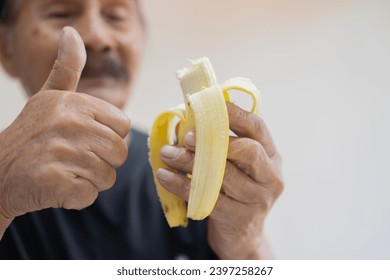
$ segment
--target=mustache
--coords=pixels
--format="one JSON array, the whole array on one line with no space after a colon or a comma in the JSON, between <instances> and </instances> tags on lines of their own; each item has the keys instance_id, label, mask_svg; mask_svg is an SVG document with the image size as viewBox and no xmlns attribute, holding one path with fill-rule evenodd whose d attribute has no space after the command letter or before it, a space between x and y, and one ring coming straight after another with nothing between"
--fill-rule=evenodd
<instances>
[{"instance_id":1,"label":"mustache","mask_svg":"<svg viewBox=\"0 0 390 280\"><path fill-rule=\"evenodd\" d=\"M122 64L120 60L115 58L108 54L104 54L97 56L87 54L87 59L86 64L81 74L81 78L102 78L109 77L122 80L130 80L131 77L129 72L126 67Z\"/></svg>"}]
</instances>

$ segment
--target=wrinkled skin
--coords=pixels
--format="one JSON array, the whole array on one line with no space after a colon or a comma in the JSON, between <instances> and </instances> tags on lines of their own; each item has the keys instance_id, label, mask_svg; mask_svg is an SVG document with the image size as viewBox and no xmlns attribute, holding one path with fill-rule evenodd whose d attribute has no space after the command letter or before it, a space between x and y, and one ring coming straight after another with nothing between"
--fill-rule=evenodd
<instances>
[{"instance_id":1,"label":"wrinkled skin","mask_svg":"<svg viewBox=\"0 0 390 280\"><path fill-rule=\"evenodd\" d=\"M69 209L81 209L93 203L99 192L112 186L116 177L115 168L122 164L127 156L127 137L130 127L130 120L121 110L129 97L138 69L143 47L143 27L137 5L135 0L12 0L18 12L10 26L0 25L0 61L7 73L20 80L30 98L22 111L17 118L0 136L0 233L0 237L14 218L25 213L51 207L63 207ZM61 35L64 26L73 26L69 28Z\"/></svg>"},{"instance_id":2,"label":"wrinkled skin","mask_svg":"<svg viewBox=\"0 0 390 280\"><path fill-rule=\"evenodd\" d=\"M230 128L238 137L230 137L228 156L222 188L215 207L208 219L208 240L210 245L219 257L223 259L263 259L273 258L264 235L264 220L272 206L283 190L283 182L281 174L281 159L265 124L261 118L245 111L233 104L228 102L228 108ZM185 138L185 147L164 146L161 151L161 159L171 168L190 173L193 167L195 147L195 132L189 132ZM182 198L188 201L190 180L186 177L165 169L160 169L157 174L162 185Z\"/></svg>"},{"instance_id":3,"label":"wrinkled skin","mask_svg":"<svg viewBox=\"0 0 390 280\"><path fill-rule=\"evenodd\" d=\"M4 225L9 224L12 219L25 213L51 207L62 207L68 209L82 209L93 203L99 192L108 189L114 184L116 177L115 168L122 164L127 156L127 146L124 139L128 134L130 127L130 120L122 111L105 101L82 93L75 93L81 72L84 65L86 56L83 43L77 32L68 26L61 35L59 55L47 80L40 91L29 99L25 107L11 126L6 129L0 136L0 141L2 148L0 155L1 166L0 175L1 180L0 189L0 215Z\"/></svg>"},{"instance_id":4,"label":"wrinkled skin","mask_svg":"<svg viewBox=\"0 0 390 280\"><path fill-rule=\"evenodd\" d=\"M121 110L129 97L138 68L143 46L143 30L139 14L133 0L22 0L19 8L20 12L12 28L1 28L0 45L1 64L10 75L20 79L30 99L15 121L0 136L0 237L16 216L50 207L60 207L68 209L81 209L93 203L99 192L110 188L116 179L115 169L125 161L127 154L126 136L130 128L130 121ZM258 117L244 111L232 104L228 104L231 129L238 137L231 137L223 186L215 208L208 219L208 242L220 259L256 259L272 257L264 233L264 221L271 207L284 188L280 168L281 160L264 122ZM161 157L166 164L174 169L191 173L195 149L195 133L191 132L186 135L184 147L165 146L161 151ZM162 186L188 200L189 179L161 168L158 173ZM87 57L86 70L82 72Z\"/></svg>"}]
</instances>

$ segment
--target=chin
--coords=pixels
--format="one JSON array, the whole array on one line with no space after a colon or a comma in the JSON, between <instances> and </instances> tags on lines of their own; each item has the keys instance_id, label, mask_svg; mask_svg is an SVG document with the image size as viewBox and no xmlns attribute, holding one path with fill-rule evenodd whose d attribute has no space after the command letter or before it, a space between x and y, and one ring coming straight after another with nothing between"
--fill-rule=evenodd
<instances>
[{"instance_id":1,"label":"chin","mask_svg":"<svg viewBox=\"0 0 390 280\"><path fill-rule=\"evenodd\" d=\"M83 93L87 94L106 101L117 107L121 109L125 106L129 93L129 89L125 86L117 81L106 81L86 79L80 81L77 91Z\"/></svg>"}]
</instances>

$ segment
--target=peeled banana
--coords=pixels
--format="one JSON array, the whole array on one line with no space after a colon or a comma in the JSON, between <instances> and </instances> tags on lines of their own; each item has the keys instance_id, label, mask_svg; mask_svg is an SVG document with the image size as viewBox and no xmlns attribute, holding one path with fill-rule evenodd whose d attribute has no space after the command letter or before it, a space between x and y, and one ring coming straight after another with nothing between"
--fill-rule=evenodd
<instances>
[{"instance_id":1,"label":"peeled banana","mask_svg":"<svg viewBox=\"0 0 390 280\"><path fill-rule=\"evenodd\" d=\"M230 101L229 90L241 91L250 95L253 101L251 112L260 115L260 94L256 87L247 78L236 78L230 79L220 85L217 81L212 65L207 57L191 61L192 67L177 71L177 77L180 81L184 99L184 104L163 112L156 118L149 135L149 160L153 170L154 179L159 197L165 216L170 227L183 226L188 226L188 218L195 220L201 220L207 217L213 209L218 197L221 188L225 170L229 141L229 122L226 101ZM191 180L190 192L188 202L188 211L184 200L166 190L157 180L156 173L159 168L169 168L160 160L160 151L163 146L176 144L182 147L185 134L194 128L196 133L196 148L193 172L187 175ZM180 123L177 135L175 130L178 118Z\"/></svg>"}]
</instances>

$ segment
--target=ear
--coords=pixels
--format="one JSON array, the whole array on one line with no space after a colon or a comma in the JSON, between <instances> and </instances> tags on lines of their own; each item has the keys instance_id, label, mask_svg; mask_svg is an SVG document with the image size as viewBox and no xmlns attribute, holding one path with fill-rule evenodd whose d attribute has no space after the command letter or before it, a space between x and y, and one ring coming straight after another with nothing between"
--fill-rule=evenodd
<instances>
[{"instance_id":1,"label":"ear","mask_svg":"<svg viewBox=\"0 0 390 280\"><path fill-rule=\"evenodd\" d=\"M12 36L11 32L8 28L4 26L0 26L0 62L4 69L9 75L13 77L18 77L14 58L14 53L12 45Z\"/></svg>"}]
</instances>

